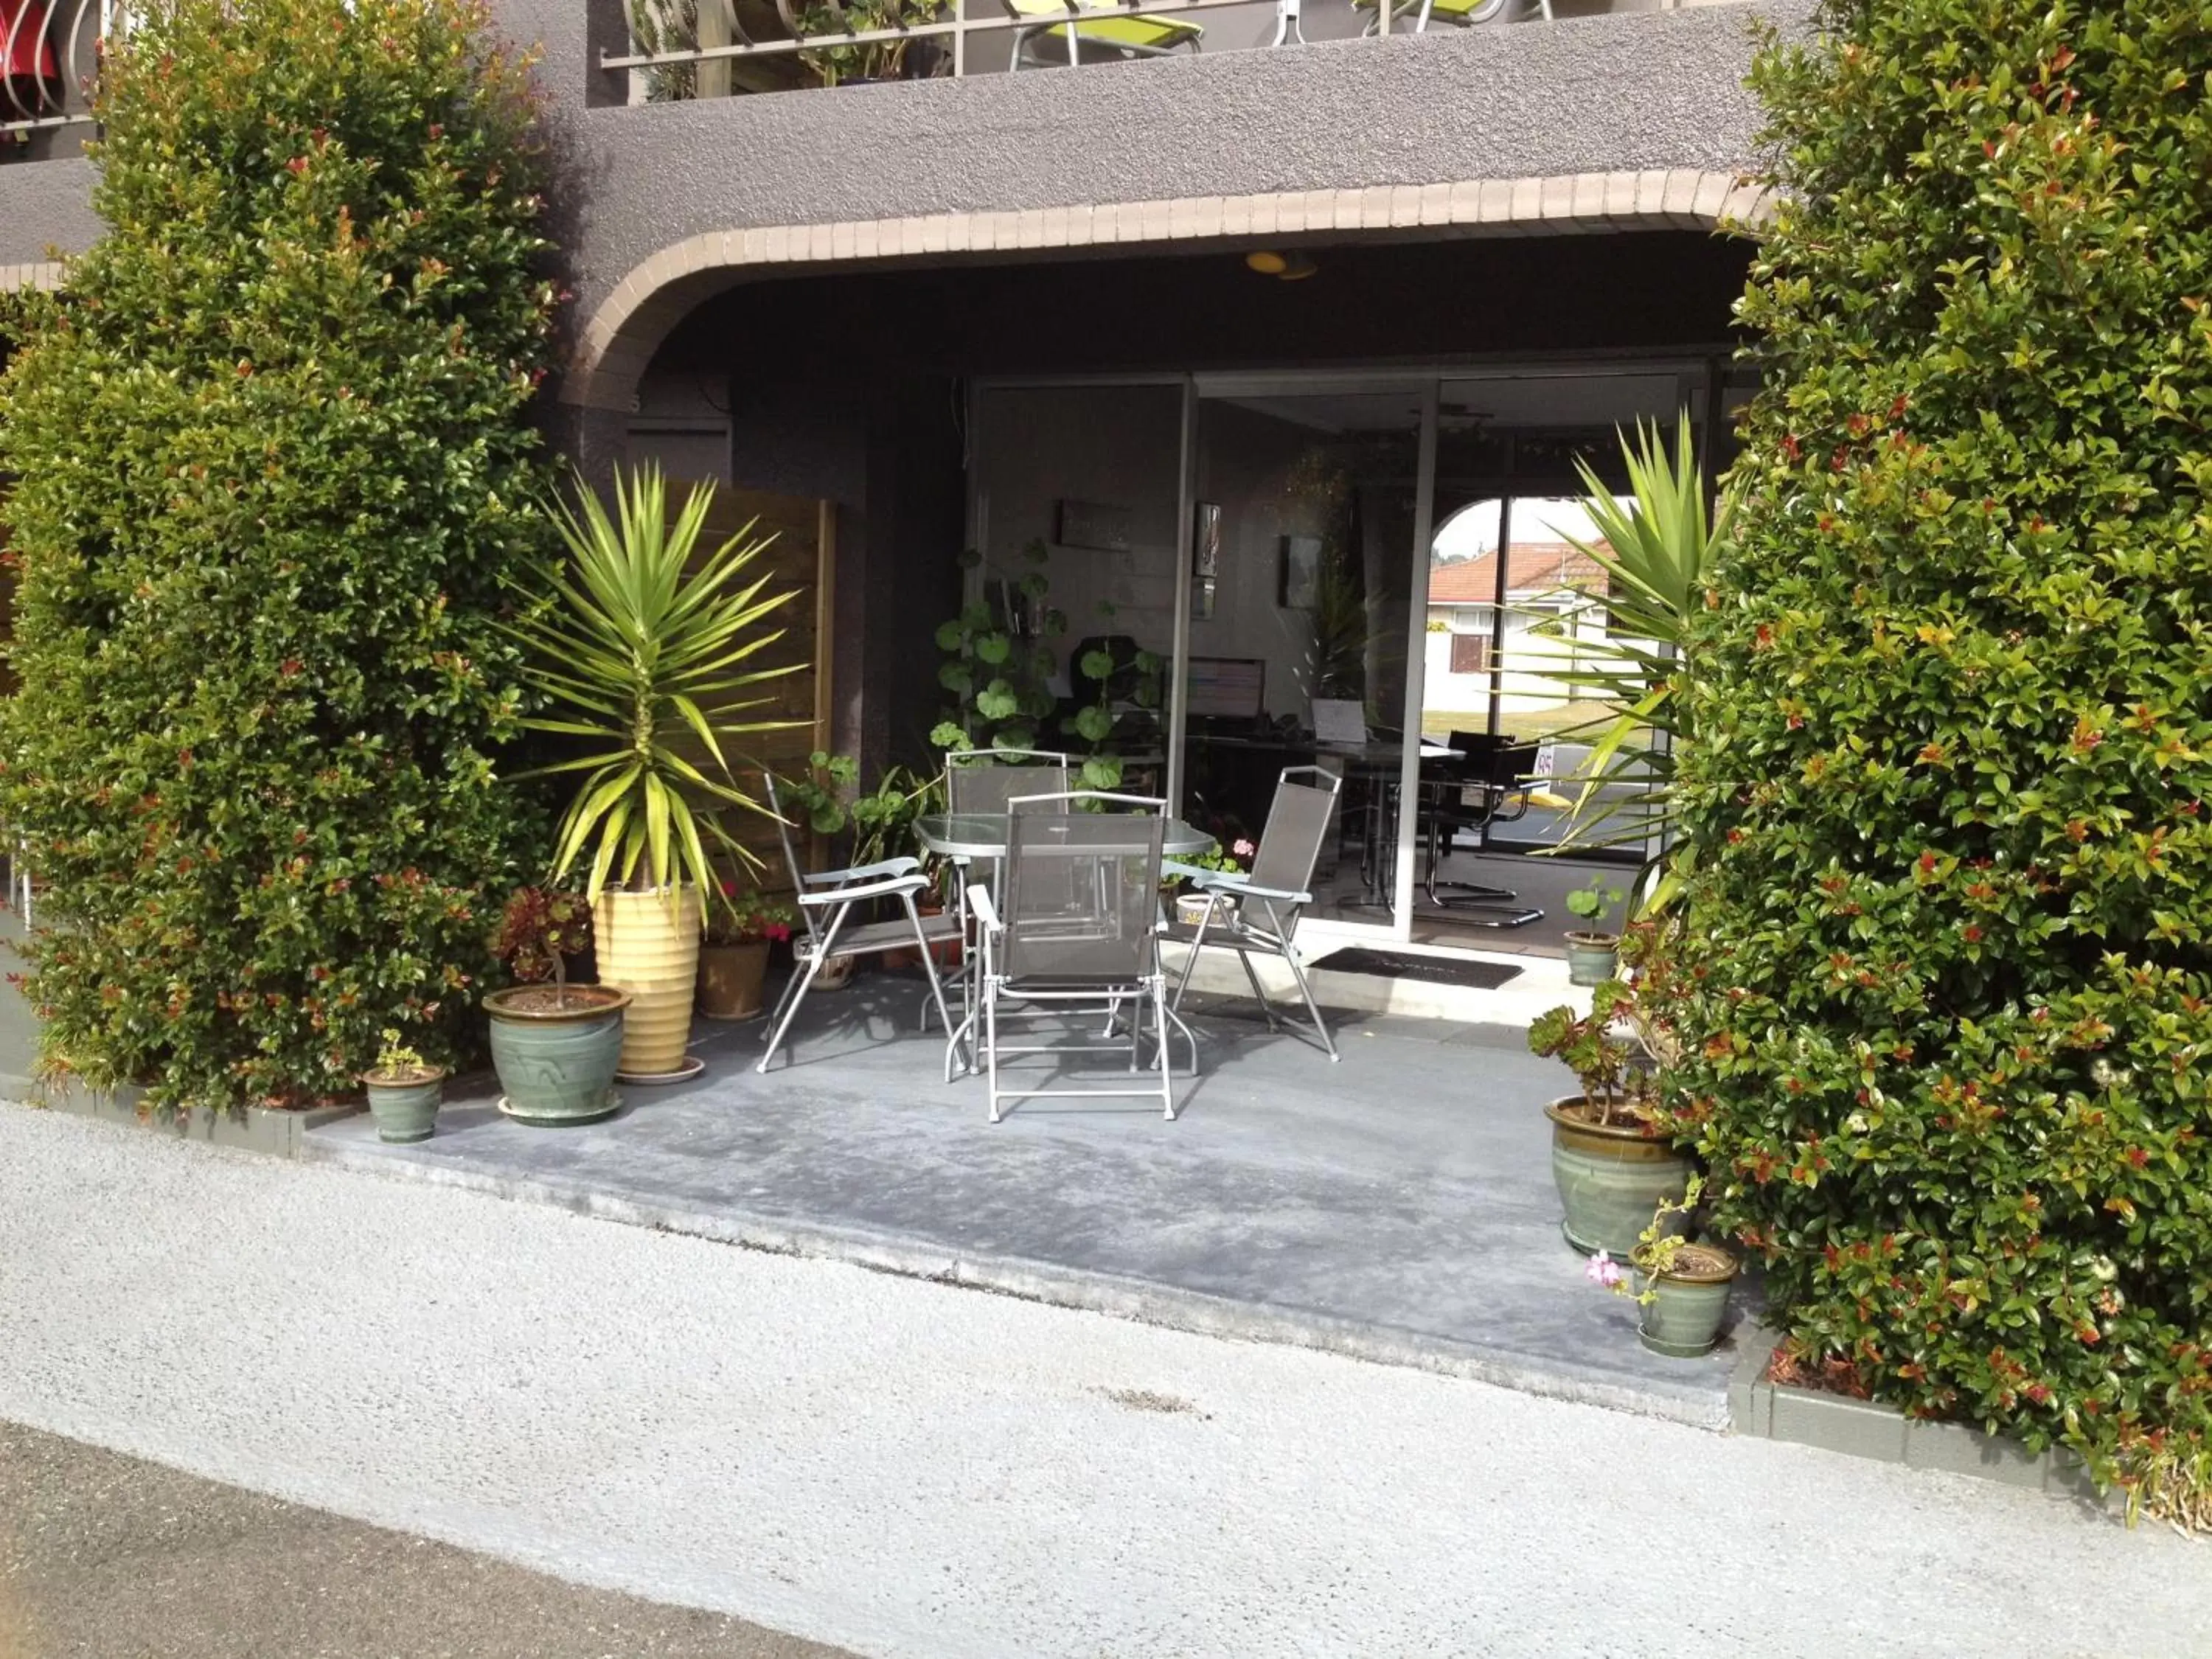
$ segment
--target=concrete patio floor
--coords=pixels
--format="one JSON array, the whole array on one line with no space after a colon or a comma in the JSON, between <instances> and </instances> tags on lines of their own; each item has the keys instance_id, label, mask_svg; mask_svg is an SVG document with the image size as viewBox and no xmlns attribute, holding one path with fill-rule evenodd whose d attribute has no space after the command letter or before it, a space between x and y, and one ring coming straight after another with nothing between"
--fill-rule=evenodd
<instances>
[{"instance_id":1,"label":"concrete patio floor","mask_svg":"<svg viewBox=\"0 0 2212 1659\"><path fill-rule=\"evenodd\" d=\"M707 1073L684 1086L626 1089L627 1109L601 1124L562 1130L521 1127L499 1115L489 1079L453 1087L432 1140L386 1146L364 1115L312 1130L301 1155L418 1180L447 1182L767 1249L833 1256L884 1269L1217 1334L1306 1345L1721 1428L1735 1342L1698 1361L1662 1359L1637 1342L1633 1303L1593 1288L1560 1234L1541 1104L1572 1087L1563 1070L1527 1054L1519 1030L1369 1012L1338 1016L1340 1065L1287 1034L1270 1034L1245 1005L1193 998L1201 1075L1179 1083L1179 1121L1140 1101L1030 1101L989 1125L981 1079L940 1082L941 1041L913 1031L920 978L878 975L809 1001L790 1057L764 1077L753 1073L763 1025L695 1026ZM1755 1291L1740 1286L1735 1319L1755 1307Z\"/></svg>"}]
</instances>

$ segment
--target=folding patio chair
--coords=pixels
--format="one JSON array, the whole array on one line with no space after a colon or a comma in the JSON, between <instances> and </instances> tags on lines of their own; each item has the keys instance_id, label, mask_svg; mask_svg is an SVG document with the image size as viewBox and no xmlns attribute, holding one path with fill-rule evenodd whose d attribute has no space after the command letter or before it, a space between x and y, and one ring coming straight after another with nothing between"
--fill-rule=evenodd
<instances>
[{"instance_id":1,"label":"folding patio chair","mask_svg":"<svg viewBox=\"0 0 2212 1659\"><path fill-rule=\"evenodd\" d=\"M855 867L810 873L803 872L791 838L791 825L781 812L773 774L766 776L768 798L793 886L805 934L793 939L794 970L782 992L770 1022L770 1035L756 1071L765 1073L813 981L827 962L917 947L928 981L929 999L922 1005L921 1028L926 1030L931 1004L949 1036L953 1030L931 945L958 938L959 921L951 915L922 917L914 898L930 884L917 860L903 856ZM904 908L904 920L852 922L853 907L896 896Z\"/></svg>"},{"instance_id":2,"label":"folding patio chair","mask_svg":"<svg viewBox=\"0 0 2212 1659\"><path fill-rule=\"evenodd\" d=\"M1128 15L1120 6L1076 0L1000 0L1010 16L1036 20L1032 25L1015 29L1011 68L1049 67L1049 61L1038 48L1041 43L1050 43L1055 58L1064 45L1066 63L1073 67L1083 61L1082 48L1089 47L1115 60L1164 56L1187 46L1194 54L1201 49L1203 27L1173 15Z\"/></svg>"},{"instance_id":3,"label":"folding patio chair","mask_svg":"<svg viewBox=\"0 0 2212 1659\"><path fill-rule=\"evenodd\" d=\"M981 882L971 886L969 900L979 921L983 955L979 992L991 1122L1002 1121L1004 1101L1035 1098L1158 1097L1168 1119L1176 1116L1168 1038L1170 1021L1156 932L1165 803L1148 798L1081 791L1011 801L1002 902ZM1126 1052L1132 1080L1127 1087L1016 1088L1002 1084L999 1063L1004 1055ZM1125 1001L1134 1005L1127 1039L1012 1044L1000 1040L1000 1010L1057 1016L1117 1007ZM1138 1086L1148 1002L1158 1038L1157 1079Z\"/></svg>"},{"instance_id":4,"label":"folding patio chair","mask_svg":"<svg viewBox=\"0 0 2212 1659\"><path fill-rule=\"evenodd\" d=\"M1057 797L1068 792L1071 762L1065 752L1022 749L995 748L949 751L946 757L946 802L950 814L1006 815L1012 797ZM953 858L959 931L964 943L959 980L963 1017L961 1037L975 1009L974 980L981 947L973 936L968 890L971 878L978 878L997 896L1003 860L993 857ZM945 1080L950 1083L959 1041L947 1041ZM972 1052L967 1055L967 1070L975 1069Z\"/></svg>"},{"instance_id":5,"label":"folding patio chair","mask_svg":"<svg viewBox=\"0 0 2212 1659\"><path fill-rule=\"evenodd\" d=\"M1431 20L1459 27L1480 26L1496 21L1510 21L1518 9L1512 0L1392 0L1390 16L1393 24L1409 15L1414 17L1413 33L1425 33ZM1554 21L1550 0L1536 0L1542 18L1547 21ZM1379 17L1370 17L1362 33L1371 37L1380 32ZM1352 0L1355 9L1374 10L1378 0Z\"/></svg>"},{"instance_id":6,"label":"folding patio chair","mask_svg":"<svg viewBox=\"0 0 2212 1659\"><path fill-rule=\"evenodd\" d=\"M1324 768L1309 765L1284 769L1249 873L1206 870L1167 860L1163 872L1189 878L1207 897L1206 908L1197 924L1163 923L1162 936L1189 946L1169 1011L1179 1018L1181 1003L1204 948L1235 951L1271 1031L1280 1027L1277 1014L1251 963L1254 954L1278 957L1285 963L1304 999L1316 1033L1332 1061L1340 1058L1312 992L1295 945L1295 933L1304 908L1312 902L1311 880L1335 810L1341 779Z\"/></svg>"},{"instance_id":7,"label":"folding patio chair","mask_svg":"<svg viewBox=\"0 0 2212 1659\"><path fill-rule=\"evenodd\" d=\"M1013 797L1060 796L1068 791L1071 762L1065 752L1008 749L954 750L946 755L947 808L951 815L1006 813ZM997 887L997 860L975 860L973 866L981 866L988 884Z\"/></svg>"}]
</instances>

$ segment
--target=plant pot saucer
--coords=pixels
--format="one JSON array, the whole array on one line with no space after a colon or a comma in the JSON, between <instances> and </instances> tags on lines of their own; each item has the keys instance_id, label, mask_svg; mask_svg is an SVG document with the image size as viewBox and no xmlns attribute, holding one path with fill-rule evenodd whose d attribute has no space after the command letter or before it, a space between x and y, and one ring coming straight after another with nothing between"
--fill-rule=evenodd
<instances>
[{"instance_id":1,"label":"plant pot saucer","mask_svg":"<svg viewBox=\"0 0 2212 1659\"><path fill-rule=\"evenodd\" d=\"M702 1008L695 1008L695 1017L718 1023L733 1024L748 1023L763 1018L768 1011L764 1005L744 1013L724 1014L709 1012Z\"/></svg>"},{"instance_id":2,"label":"plant pot saucer","mask_svg":"<svg viewBox=\"0 0 2212 1659\"><path fill-rule=\"evenodd\" d=\"M698 1055L687 1055L682 1065L672 1072L652 1073L634 1073L617 1070L616 1076L617 1081L625 1085L641 1086L658 1086L676 1084L697 1077L705 1070L706 1061Z\"/></svg>"},{"instance_id":3,"label":"plant pot saucer","mask_svg":"<svg viewBox=\"0 0 2212 1659\"><path fill-rule=\"evenodd\" d=\"M609 1089L599 1109L585 1114L552 1115L541 1115L519 1112L513 1109L507 1096L500 1095L495 1103L500 1112L514 1121L532 1126L557 1127L593 1123L611 1116L622 1109L623 1102L616 1091Z\"/></svg>"},{"instance_id":4,"label":"plant pot saucer","mask_svg":"<svg viewBox=\"0 0 2212 1659\"><path fill-rule=\"evenodd\" d=\"M1646 1349L1665 1357L1679 1358L1691 1358L1701 1357L1711 1352L1720 1345L1721 1338L1717 1334L1711 1340L1700 1344L1686 1344L1669 1342L1655 1338L1639 1327L1638 1340Z\"/></svg>"}]
</instances>

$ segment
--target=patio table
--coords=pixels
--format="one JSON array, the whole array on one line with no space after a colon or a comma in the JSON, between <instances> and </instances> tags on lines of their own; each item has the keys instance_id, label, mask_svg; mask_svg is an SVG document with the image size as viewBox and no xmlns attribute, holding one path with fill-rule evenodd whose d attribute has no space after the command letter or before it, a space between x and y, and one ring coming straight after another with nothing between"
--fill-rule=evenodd
<instances>
[{"instance_id":1,"label":"patio table","mask_svg":"<svg viewBox=\"0 0 2212 1659\"><path fill-rule=\"evenodd\" d=\"M924 814L915 821L916 842L934 856L963 860L1004 858L1009 840L1007 813ZM1181 857L1205 852L1215 845L1214 837L1180 819L1170 817L1164 822L1163 851L1166 856Z\"/></svg>"},{"instance_id":2,"label":"patio table","mask_svg":"<svg viewBox=\"0 0 2212 1659\"><path fill-rule=\"evenodd\" d=\"M917 842L932 855L963 862L979 860L1004 860L1010 839L1007 812L924 814L915 821L914 831ZM975 1005L976 952L969 939L957 983L963 1006L963 1018L947 1038L947 1081L956 1069L966 1074L975 1068L975 1056L966 1037ZM1164 856L1181 857L1204 853L1217 845L1214 837L1179 818L1164 819L1162 847ZM963 939L967 939L967 905L964 881L957 896Z\"/></svg>"}]
</instances>

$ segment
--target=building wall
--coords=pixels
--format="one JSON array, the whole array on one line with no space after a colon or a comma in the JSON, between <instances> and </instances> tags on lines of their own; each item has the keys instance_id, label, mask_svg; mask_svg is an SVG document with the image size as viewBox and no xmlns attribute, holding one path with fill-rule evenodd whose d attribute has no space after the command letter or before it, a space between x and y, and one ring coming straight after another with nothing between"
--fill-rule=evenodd
<instances>
[{"instance_id":1,"label":"building wall","mask_svg":"<svg viewBox=\"0 0 2212 1659\"><path fill-rule=\"evenodd\" d=\"M627 107L627 76L593 69L599 52L625 45L617 0L499 0L498 25L514 40L537 44L562 185L553 194L579 316L588 317L655 251L702 232L900 216L1638 169L1741 169L1751 163L1759 118L1742 81L1755 17L1799 26L1806 0L1566 18L1550 27L1533 24L1117 65ZM0 267L45 259L49 245L80 251L97 231L86 206L90 165L80 159L0 164Z\"/></svg>"}]
</instances>

